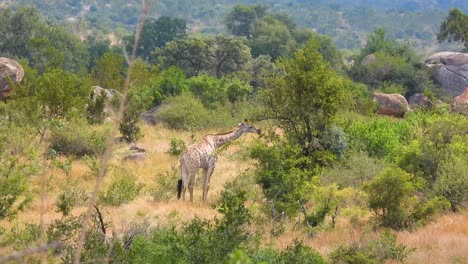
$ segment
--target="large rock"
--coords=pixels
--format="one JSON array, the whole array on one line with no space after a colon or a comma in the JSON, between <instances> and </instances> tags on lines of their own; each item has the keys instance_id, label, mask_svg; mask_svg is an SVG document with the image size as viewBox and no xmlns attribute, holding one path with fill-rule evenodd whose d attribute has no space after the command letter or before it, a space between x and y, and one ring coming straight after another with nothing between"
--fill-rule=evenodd
<instances>
[{"instance_id":1,"label":"large rock","mask_svg":"<svg viewBox=\"0 0 468 264\"><path fill-rule=\"evenodd\" d=\"M371 64L377 60L377 58L375 54L370 54L366 55L363 59L362 58L361 65L367 66Z\"/></svg>"},{"instance_id":2,"label":"large rock","mask_svg":"<svg viewBox=\"0 0 468 264\"><path fill-rule=\"evenodd\" d=\"M373 93L373 100L377 103L378 107L377 110L379 114L395 116L396 117L402 117L410 109L407 100L402 95L398 94L391 94Z\"/></svg>"},{"instance_id":3,"label":"large rock","mask_svg":"<svg viewBox=\"0 0 468 264\"><path fill-rule=\"evenodd\" d=\"M416 93L409 97L408 102L411 108L417 107L428 108L431 106L431 103L428 97L425 95L421 93Z\"/></svg>"},{"instance_id":4,"label":"large rock","mask_svg":"<svg viewBox=\"0 0 468 264\"><path fill-rule=\"evenodd\" d=\"M451 111L457 113L463 114L464 115L468 115L468 87L465 87L464 93L461 94L461 95L453 97L451 104Z\"/></svg>"},{"instance_id":5,"label":"large rock","mask_svg":"<svg viewBox=\"0 0 468 264\"><path fill-rule=\"evenodd\" d=\"M426 65L434 70L435 81L441 85L447 93L453 96L457 96L463 93L464 88L468 86L468 53L446 52L441 52L433 55L429 57L426 61Z\"/></svg>"},{"instance_id":6,"label":"large rock","mask_svg":"<svg viewBox=\"0 0 468 264\"><path fill-rule=\"evenodd\" d=\"M22 66L17 62L13 60L4 57L0 57L0 101L5 100L10 94L11 88L9 82L9 80L17 83L21 82L24 76L24 70Z\"/></svg>"}]
</instances>

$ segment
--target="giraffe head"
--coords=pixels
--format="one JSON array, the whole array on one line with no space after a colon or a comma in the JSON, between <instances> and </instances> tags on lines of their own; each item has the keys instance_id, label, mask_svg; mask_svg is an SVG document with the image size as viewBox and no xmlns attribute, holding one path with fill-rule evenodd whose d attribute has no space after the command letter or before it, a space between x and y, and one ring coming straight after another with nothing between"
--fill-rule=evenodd
<instances>
[{"instance_id":1,"label":"giraffe head","mask_svg":"<svg viewBox=\"0 0 468 264\"><path fill-rule=\"evenodd\" d=\"M247 120L245 120L245 122L239 124L239 127L242 129L243 133L252 133L261 134L261 130L257 128L253 125L249 124Z\"/></svg>"}]
</instances>

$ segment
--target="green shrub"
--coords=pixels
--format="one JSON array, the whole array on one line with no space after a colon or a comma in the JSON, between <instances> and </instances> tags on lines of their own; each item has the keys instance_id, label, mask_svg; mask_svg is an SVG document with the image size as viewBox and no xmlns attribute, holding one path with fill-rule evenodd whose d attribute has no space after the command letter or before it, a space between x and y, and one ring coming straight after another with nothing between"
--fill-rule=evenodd
<instances>
[{"instance_id":1,"label":"green shrub","mask_svg":"<svg viewBox=\"0 0 468 264\"><path fill-rule=\"evenodd\" d=\"M86 124L81 120L76 120L72 122L66 122L52 128L52 131L50 148L58 153L66 155L74 155L79 157L86 156L98 156L103 154L107 145L109 132L108 132L107 127L92 127Z\"/></svg>"},{"instance_id":2,"label":"green shrub","mask_svg":"<svg viewBox=\"0 0 468 264\"><path fill-rule=\"evenodd\" d=\"M119 130L121 134L123 139L128 142L132 142L135 141L141 137L141 130L138 125L140 120L140 116L144 111L150 103L152 99L151 97L146 97L144 93L142 93L138 90L131 90L128 95L125 109L122 120L119 126Z\"/></svg>"},{"instance_id":3,"label":"green shrub","mask_svg":"<svg viewBox=\"0 0 468 264\"><path fill-rule=\"evenodd\" d=\"M309 247L302 244L302 242L295 240L294 242L294 246L288 246L285 251L282 252L279 259L279 263L287 263L308 264L324 264L326 263L320 255L316 251Z\"/></svg>"},{"instance_id":4,"label":"green shrub","mask_svg":"<svg viewBox=\"0 0 468 264\"><path fill-rule=\"evenodd\" d=\"M177 231L175 228L160 228L152 231L149 236L141 235L136 237L133 242L130 250L128 250L125 258L128 262L135 263L223 263L228 260L230 254L238 249L246 249L251 237L248 227L250 216L248 210L244 207L245 199L245 194L241 193L223 193L221 200L217 207L219 212L224 215L222 219L215 219L212 221L196 218L187 223Z\"/></svg>"},{"instance_id":5,"label":"green shrub","mask_svg":"<svg viewBox=\"0 0 468 264\"><path fill-rule=\"evenodd\" d=\"M468 166L467 162L468 158L468 154L463 157L452 157L452 160L444 162L440 167L437 173L437 178L434 184L434 189L436 194L444 197L450 202L452 210L455 211L468 207Z\"/></svg>"},{"instance_id":6,"label":"green shrub","mask_svg":"<svg viewBox=\"0 0 468 264\"><path fill-rule=\"evenodd\" d=\"M100 95L96 95L96 98L93 99L91 95L87 102L87 106L86 110L87 114L87 119L90 124L101 124L103 123L106 116L106 114L104 110L106 105L107 96L104 90L102 90Z\"/></svg>"},{"instance_id":7,"label":"green shrub","mask_svg":"<svg viewBox=\"0 0 468 264\"><path fill-rule=\"evenodd\" d=\"M10 231L5 233L4 235L0 233L2 235L0 241L0 246L4 247L9 246L16 250L22 250L30 247L34 245L38 240L40 236L40 226L36 224L25 224L23 228L18 225L14 225L10 230Z\"/></svg>"},{"instance_id":8,"label":"green shrub","mask_svg":"<svg viewBox=\"0 0 468 264\"><path fill-rule=\"evenodd\" d=\"M445 198L435 197L431 199L427 199L423 196L416 196L415 193L423 187L423 183L420 178L415 178L411 175L400 169L391 167L384 170L365 186L364 190L368 195L369 206L374 212L377 218L379 224L388 227L399 229L399 228L410 227L415 224L423 222L436 213L447 208L449 204Z\"/></svg>"},{"instance_id":9,"label":"green shrub","mask_svg":"<svg viewBox=\"0 0 468 264\"><path fill-rule=\"evenodd\" d=\"M406 122L398 120L393 120L389 118L378 117L377 118L366 121L359 120L352 123L346 130L347 133L352 140L353 148L361 149L366 151L373 156L380 157L385 157L391 154L400 144L409 140L412 132L410 124Z\"/></svg>"},{"instance_id":10,"label":"green shrub","mask_svg":"<svg viewBox=\"0 0 468 264\"><path fill-rule=\"evenodd\" d=\"M138 179L130 170L122 168L115 174L109 187L106 192L100 193L99 200L103 203L107 205L116 206L129 202L135 199L139 194L144 185L138 183Z\"/></svg>"},{"instance_id":11,"label":"green shrub","mask_svg":"<svg viewBox=\"0 0 468 264\"><path fill-rule=\"evenodd\" d=\"M162 95L166 98L175 96L179 95L185 91L187 91L186 81L184 72L180 69L174 66L171 66L160 74L157 84Z\"/></svg>"},{"instance_id":12,"label":"green shrub","mask_svg":"<svg viewBox=\"0 0 468 264\"><path fill-rule=\"evenodd\" d=\"M157 173L154 179L154 186L149 190L149 194L152 196L155 201L166 200L171 198L176 197L176 190L177 182L180 178L180 172L175 166L170 170L168 170Z\"/></svg>"},{"instance_id":13,"label":"green shrub","mask_svg":"<svg viewBox=\"0 0 468 264\"><path fill-rule=\"evenodd\" d=\"M375 213L378 217L383 225L389 227L400 228L404 226L409 213L405 209L404 203L408 201L411 195L416 189L411 175L398 168L387 168L365 186L364 189L368 194L369 207L374 210Z\"/></svg>"},{"instance_id":14,"label":"green shrub","mask_svg":"<svg viewBox=\"0 0 468 264\"><path fill-rule=\"evenodd\" d=\"M273 216L279 216L284 213L288 216L294 216L301 210L301 206L311 199L315 185L318 183L314 178L315 174L311 167L310 159L306 157L302 156L301 147L289 143L281 140L276 140L271 144L260 143L252 148L251 157L259 161L255 172L257 181L262 188L271 208Z\"/></svg>"},{"instance_id":15,"label":"green shrub","mask_svg":"<svg viewBox=\"0 0 468 264\"><path fill-rule=\"evenodd\" d=\"M378 239L368 240L363 243L356 243L349 245L343 245L332 251L329 256L330 256L331 263L342 264L342 263L349 264L373 264L384 263L389 260L395 260L403 263L407 258L415 249L408 249L406 245L402 244L397 244L396 240L397 238L396 234L388 230L387 230L382 233Z\"/></svg>"},{"instance_id":16,"label":"green shrub","mask_svg":"<svg viewBox=\"0 0 468 264\"><path fill-rule=\"evenodd\" d=\"M181 154L182 152L186 147L185 143L183 140L176 138L172 138L170 142L170 147L168 151L168 153L174 156L177 156Z\"/></svg>"},{"instance_id":17,"label":"green shrub","mask_svg":"<svg viewBox=\"0 0 468 264\"><path fill-rule=\"evenodd\" d=\"M341 188L352 187L360 189L365 182L372 179L385 168L385 161L371 157L365 152L361 151L353 152L341 162L329 168L326 168L322 174L322 182L325 184L337 183Z\"/></svg>"},{"instance_id":18,"label":"green shrub","mask_svg":"<svg viewBox=\"0 0 468 264\"><path fill-rule=\"evenodd\" d=\"M124 113L123 116L122 121L119 126L119 130L121 134L123 139L127 142L133 142L140 138L141 136L141 129L138 125L138 124L140 120L140 113L136 111L131 109L127 109Z\"/></svg>"},{"instance_id":19,"label":"green shrub","mask_svg":"<svg viewBox=\"0 0 468 264\"><path fill-rule=\"evenodd\" d=\"M206 127L206 122L210 117L209 112L203 105L199 100L194 97L189 93L183 93L181 95L167 99L166 106L162 108L158 114L158 116L172 128L177 129L182 129L186 130L195 129L200 129Z\"/></svg>"}]
</instances>

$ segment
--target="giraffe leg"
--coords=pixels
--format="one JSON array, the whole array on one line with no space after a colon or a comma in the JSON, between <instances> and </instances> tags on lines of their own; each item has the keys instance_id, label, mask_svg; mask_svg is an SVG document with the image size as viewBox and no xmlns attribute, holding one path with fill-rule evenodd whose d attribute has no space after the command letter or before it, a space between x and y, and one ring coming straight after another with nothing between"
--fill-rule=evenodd
<instances>
[{"instance_id":1,"label":"giraffe leg","mask_svg":"<svg viewBox=\"0 0 468 264\"><path fill-rule=\"evenodd\" d=\"M188 181L189 175L186 167L182 165L181 164L181 168L182 184L181 188L182 186L181 194L182 200L185 200L185 196L186 190L188 186Z\"/></svg>"},{"instance_id":2,"label":"giraffe leg","mask_svg":"<svg viewBox=\"0 0 468 264\"><path fill-rule=\"evenodd\" d=\"M207 170L207 176L204 184L205 188L205 201L207 200L208 192L209 189L211 176L214 170L214 167L215 166L211 167Z\"/></svg>"},{"instance_id":3,"label":"giraffe leg","mask_svg":"<svg viewBox=\"0 0 468 264\"><path fill-rule=\"evenodd\" d=\"M190 197L190 201L193 202L193 191L195 182L195 178L196 172L194 173L190 173L189 177L188 186Z\"/></svg>"},{"instance_id":4,"label":"giraffe leg","mask_svg":"<svg viewBox=\"0 0 468 264\"><path fill-rule=\"evenodd\" d=\"M204 168L202 174L203 172L202 177L202 201L205 201L206 199L207 192L206 187L206 181L208 174L207 176L208 172L208 169Z\"/></svg>"}]
</instances>

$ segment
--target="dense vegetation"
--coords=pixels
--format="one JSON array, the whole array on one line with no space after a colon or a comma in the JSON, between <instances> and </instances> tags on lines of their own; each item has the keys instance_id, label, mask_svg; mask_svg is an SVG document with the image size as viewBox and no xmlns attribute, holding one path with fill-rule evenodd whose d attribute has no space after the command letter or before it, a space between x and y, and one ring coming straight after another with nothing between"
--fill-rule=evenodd
<instances>
[{"instance_id":1,"label":"dense vegetation","mask_svg":"<svg viewBox=\"0 0 468 264\"><path fill-rule=\"evenodd\" d=\"M78 238L86 215L74 209L85 206L91 197L90 188L74 188L73 184L79 185L71 175L73 165L81 161L89 167L83 179L94 179L103 171L111 176L109 187L101 190L85 235L83 249L78 259L86 263L104 259L121 263L315 263L381 263L388 260L404 261L413 250L396 242L395 230L416 230L444 212L466 210L468 203L468 120L466 116L450 113L446 103L435 104L436 99L444 99L443 92L432 80L431 73L412 46L395 40L395 30L378 29L368 34L366 44L353 55L354 65L343 64L343 55L330 38L300 26L312 22L294 20L287 13L276 12L284 3L270 9L256 5L235 7L220 12L226 15L223 21L229 34L201 35L188 33L186 21L179 18L163 17L148 20L141 33L140 43L136 48L138 57L129 69L128 51L138 33L122 36L118 45L111 46L109 41L93 35L81 40L63 26L44 21L38 11L32 8L0 9L0 55L18 59L25 69L25 79L15 86L10 99L0 105L0 223L13 219L27 209L34 199L39 199L41 190L32 183L38 176L55 178L59 171L67 177L67 184L51 187L43 184L42 190L57 192L54 209L58 216L47 226L30 222L11 229L0 227L0 245L13 250L22 250L41 243L61 242L48 255L64 262L72 262L79 245ZM251 119L264 129L262 137L253 141L236 159L257 161L225 186L218 201L212 201L218 216L211 219L195 218L182 224L175 218L158 227L138 218L109 237L109 223L103 220L104 209L124 205L138 198L147 199L146 191L156 201L175 199L168 193L178 178L177 170L159 173L152 188L140 182L137 175L120 163L108 170L103 158L107 148L117 141L123 146L143 138L141 117L144 113L177 132L232 128L240 120ZM379 236L358 245L341 245L325 257L299 240L282 250L261 242L266 232L279 237L291 222L300 232L313 236L334 228L342 218L352 225L364 225L380 232ZM132 25L139 11L137 4L113 2L109 9L117 8L119 17L106 17L100 13L105 6L99 1L89 7L81 1L63 2L50 11L59 22L64 9L77 17L86 6L87 23L94 21L101 31L121 24ZM401 94L408 97L416 93L425 93L431 101L429 106L414 109L401 119L375 115L376 106L371 97L373 91ZM467 42L466 14L455 8L442 24L438 38ZM191 19L213 16L213 10L228 8L220 3L194 10ZM355 7L336 3L326 7L324 12L344 10L343 17L359 11ZM177 1L163 1L157 5L171 16L182 5ZM185 144L175 137L171 141L168 155L178 155ZM113 123L107 119L119 121L120 138L108 138ZM111 89L115 96L109 99L106 93L94 94L93 85ZM126 75L130 76L128 97L120 103ZM306 12L305 1L296 1L289 7ZM125 106L122 118L116 117L119 103ZM48 3L37 2L39 10L49 7ZM38 256L27 256L26 261L38 261ZM181 8L178 12L183 18L189 11ZM371 63L363 63L369 55L375 56ZM413 27L414 34L425 32ZM412 37L413 33L397 37Z\"/></svg>"},{"instance_id":2,"label":"dense vegetation","mask_svg":"<svg viewBox=\"0 0 468 264\"><path fill-rule=\"evenodd\" d=\"M434 40L440 24L449 8L456 6L467 13L468 7L464 0L450 1L450 4L443 1L364 1L301 1L267 0L260 3L268 7L270 11L275 13L294 14L293 21L299 25L315 29L318 32L332 37L340 48L353 49L358 49L365 39L364 36L377 28L384 27L388 29L390 36L403 40L411 40L423 46L430 46ZM112 32L116 35L125 34L125 31L133 29L138 19L141 1L137 0L126 1L82 0L65 1L57 0L18 0L5 3L14 6L25 6L32 5L45 14L51 21L58 22L68 21L73 30L83 32L90 28L106 34ZM186 20L188 25L194 32L209 33L220 33L225 32L226 28L222 26L222 21L237 4L251 5L252 1L213 0L209 1L186 1L162 0L154 3L152 14L156 16L176 17ZM276 24L266 24L265 26L279 30L285 30Z\"/></svg>"}]
</instances>

